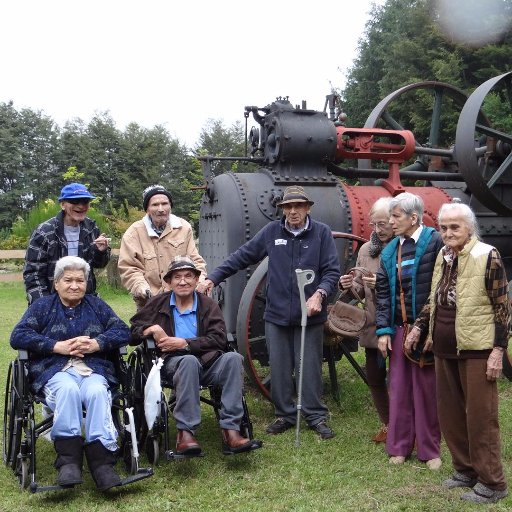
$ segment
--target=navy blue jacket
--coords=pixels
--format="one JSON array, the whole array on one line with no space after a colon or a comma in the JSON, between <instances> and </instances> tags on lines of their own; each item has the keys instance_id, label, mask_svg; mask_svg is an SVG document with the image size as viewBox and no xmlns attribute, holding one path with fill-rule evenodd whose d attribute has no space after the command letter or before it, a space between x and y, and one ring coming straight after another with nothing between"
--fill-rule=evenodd
<instances>
[{"instance_id":1,"label":"navy blue jacket","mask_svg":"<svg viewBox=\"0 0 512 512\"><path fill-rule=\"evenodd\" d=\"M128 327L103 300L91 295L85 295L80 304L74 308L70 317L71 309L64 307L56 293L41 298L33 303L26 311L11 333L10 344L15 349L22 349L30 351L29 377L33 388L36 393L40 392L48 380L64 368L70 356L52 353L56 342L83 335L96 339L101 351L85 355L84 361L94 372L104 376L112 387L118 383L114 366L107 353L127 344L130 338L130 331Z\"/></svg>"},{"instance_id":2,"label":"navy blue jacket","mask_svg":"<svg viewBox=\"0 0 512 512\"><path fill-rule=\"evenodd\" d=\"M64 233L63 210L54 217L40 224L32 233L26 253L23 276L29 304L42 296L51 294L53 290L53 276L57 260L68 255L67 243ZM106 266L110 257L110 247L105 251L99 251L93 241L101 234L94 220L86 218L80 224L78 256L84 259L91 267L86 291L88 295L96 292L96 282L92 268L102 268Z\"/></svg>"},{"instance_id":3,"label":"navy blue jacket","mask_svg":"<svg viewBox=\"0 0 512 512\"><path fill-rule=\"evenodd\" d=\"M336 288L340 272L340 267L336 249L330 228L326 224L313 220L309 217L309 227L296 237L285 228L285 217L266 225L250 240L243 245L207 276L216 285L238 271L262 261L267 255L269 257L266 287L266 304L264 320L282 326L299 326L301 321L301 309L299 292L295 269L314 270L315 276L313 282L305 287L306 301L319 288L325 290L329 296ZM308 318L308 325L323 323L327 319L326 302L324 300L322 311L318 314Z\"/></svg>"},{"instance_id":4,"label":"navy blue jacket","mask_svg":"<svg viewBox=\"0 0 512 512\"><path fill-rule=\"evenodd\" d=\"M396 296L398 283L397 270L397 256L400 237L396 237L382 250L380 267L377 273L376 288L376 332L377 336L388 334L392 336L395 332L394 320L396 308L401 306L396 301ZM430 292L433 271L437 255L443 246L441 235L431 227L424 227L416 245L415 257L410 296L405 297L406 304L412 306L413 318L408 319L408 323L412 324L428 299Z\"/></svg>"}]
</instances>

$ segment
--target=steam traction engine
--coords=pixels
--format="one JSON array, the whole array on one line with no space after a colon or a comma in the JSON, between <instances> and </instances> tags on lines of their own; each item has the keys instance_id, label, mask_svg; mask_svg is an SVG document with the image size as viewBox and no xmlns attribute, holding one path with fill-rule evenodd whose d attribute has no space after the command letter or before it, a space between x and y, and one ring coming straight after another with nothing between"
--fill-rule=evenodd
<instances>
[{"instance_id":1,"label":"steam traction engine","mask_svg":"<svg viewBox=\"0 0 512 512\"><path fill-rule=\"evenodd\" d=\"M377 198L410 191L421 196L425 204L424 224L436 227L438 207L454 198L471 206L476 212L483 240L497 247L506 263L509 277L512 264L512 135L492 126L484 111L485 98L492 95L500 98L512 113L512 73L507 73L486 81L468 98L459 90L447 84L436 82L424 82L407 86L387 96L373 110L363 128L347 128L336 119L332 97L328 97L329 114L292 105L287 98L280 98L264 108L250 106L245 109L246 120L251 114L258 126L251 129L248 138L250 156L223 159L259 164L258 171L253 173L230 172L215 176L212 171L213 156L202 158L206 187L201 206L199 229L199 251L213 269L267 223L281 217L282 211L276 206L288 185L302 185L315 203L312 215L332 227L343 272L353 265L358 246L370 237L369 210ZM257 266L240 272L217 287L214 292L223 310L228 331L234 336L239 350L245 357L245 368L250 379L269 398L268 359L264 336L265 283L267 262L263 261ZM346 343L326 346L324 353L329 364L331 379L335 381L334 361L345 354L364 379L364 374L353 359ZM418 141L407 127L416 107L421 107L424 124L429 125L428 140ZM340 165L351 161L357 162L357 166Z\"/></svg>"}]
</instances>

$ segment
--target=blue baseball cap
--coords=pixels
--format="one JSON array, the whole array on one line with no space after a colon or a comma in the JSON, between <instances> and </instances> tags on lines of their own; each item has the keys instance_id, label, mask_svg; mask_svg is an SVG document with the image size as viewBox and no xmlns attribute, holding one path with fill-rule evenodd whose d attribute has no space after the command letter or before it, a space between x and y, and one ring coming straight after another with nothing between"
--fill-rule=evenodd
<instances>
[{"instance_id":1,"label":"blue baseball cap","mask_svg":"<svg viewBox=\"0 0 512 512\"><path fill-rule=\"evenodd\" d=\"M88 191L85 185L78 183L70 183L62 188L60 196L58 199L59 202L72 199L93 199L97 197L93 195Z\"/></svg>"}]
</instances>

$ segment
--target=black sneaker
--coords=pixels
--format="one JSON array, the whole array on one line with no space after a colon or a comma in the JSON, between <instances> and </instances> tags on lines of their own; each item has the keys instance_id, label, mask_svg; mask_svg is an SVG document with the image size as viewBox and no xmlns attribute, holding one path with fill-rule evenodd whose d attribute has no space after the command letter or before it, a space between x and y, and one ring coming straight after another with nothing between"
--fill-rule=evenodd
<instances>
[{"instance_id":1,"label":"black sneaker","mask_svg":"<svg viewBox=\"0 0 512 512\"><path fill-rule=\"evenodd\" d=\"M269 434L278 434L282 433L291 428L295 426L287 421L281 417L277 417L271 424L267 426L266 431Z\"/></svg>"},{"instance_id":2,"label":"black sneaker","mask_svg":"<svg viewBox=\"0 0 512 512\"><path fill-rule=\"evenodd\" d=\"M321 438L322 439L328 439L332 438L336 435L335 434L332 429L328 426L325 420L323 420L318 423L309 427L310 428L316 432Z\"/></svg>"}]
</instances>

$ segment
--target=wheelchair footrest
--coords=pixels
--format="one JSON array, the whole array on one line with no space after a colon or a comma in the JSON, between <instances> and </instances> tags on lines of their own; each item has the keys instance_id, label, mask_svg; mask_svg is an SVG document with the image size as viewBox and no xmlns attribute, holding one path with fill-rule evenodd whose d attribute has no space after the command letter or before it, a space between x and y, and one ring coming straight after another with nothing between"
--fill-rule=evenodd
<instances>
[{"instance_id":1,"label":"wheelchair footrest","mask_svg":"<svg viewBox=\"0 0 512 512\"><path fill-rule=\"evenodd\" d=\"M127 476L127 477L122 479L121 482L118 486L124 486L149 477L153 475L155 473L154 472L152 468L139 468L138 472L136 474Z\"/></svg>"},{"instance_id":2,"label":"wheelchair footrest","mask_svg":"<svg viewBox=\"0 0 512 512\"><path fill-rule=\"evenodd\" d=\"M253 439L251 443L249 445L240 447L239 449L231 449L225 445L223 445L223 454L226 455L236 455L242 453L246 453L262 447L263 443L263 441L255 439Z\"/></svg>"},{"instance_id":3,"label":"wheelchair footrest","mask_svg":"<svg viewBox=\"0 0 512 512\"><path fill-rule=\"evenodd\" d=\"M68 486L54 485L44 486L40 486L39 487L37 483L32 483L29 485L29 489L31 493L38 493L50 491L63 490L67 490L71 489L75 487L74 485Z\"/></svg>"},{"instance_id":4,"label":"wheelchair footrest","mask_svg":"<svg viewBox=\"0 0 512 512\"><path fill-rule=\"evenodd\" d=\"M204 452L196 453L182 454L176 453L171 450L169 450L165 452L165 456L167 460L185 460L193 458L202 457L204 456Z\"/></svg>"}]
</instances>

